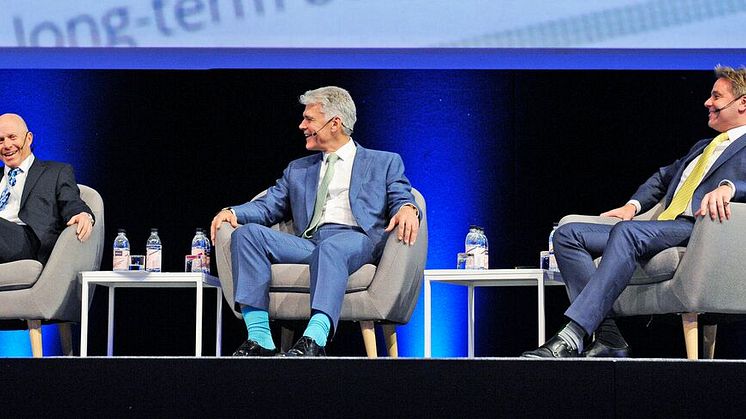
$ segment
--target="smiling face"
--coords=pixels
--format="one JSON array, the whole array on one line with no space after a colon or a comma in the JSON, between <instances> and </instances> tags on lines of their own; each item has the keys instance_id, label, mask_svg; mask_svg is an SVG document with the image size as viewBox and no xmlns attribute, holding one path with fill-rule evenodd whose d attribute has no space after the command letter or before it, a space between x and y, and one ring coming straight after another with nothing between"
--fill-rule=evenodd
<instances>
[{"instance_id":1,"label":"smiling face","mask_svg":"<svg viewBox=\"0 0 746 419\"><path fill-rule=\"evenodd\" d=\"M31 145L33 141L33 134L29 132L25 123L20 116L13 114L0 115L0 160L7 166L13 168L18 167L31 153Z\"/></svg>"},{"instance_id":2,"label":"smiling face","mask_svg":"<svg viewBox=\"0 0 746 419\"><path fill-rule=\"evenodd\" d=\"M721 77L714 83L711 95L705 102L704 105L709 111L708 118L708 125L712 128L720 132L724 132L737 126L743 125L744 121L744 110L746 110L746 97L736 97L733 92L732 81Z\"/></svg>"},{"instance_id":3,"label":"smiling face","mask_svg":"<svg viewBox=\"0 0 746 419\"><path fill-rule=\"evenodd\" d=\"M307 104L303 113L303 119L299 125L299 129L303 132L306 140L306 149L315 151L330 152L336 151L343 143L344 135L340 130L341 124L338 117L327 118L320 104Z\"/></svg>"}]
</instances>

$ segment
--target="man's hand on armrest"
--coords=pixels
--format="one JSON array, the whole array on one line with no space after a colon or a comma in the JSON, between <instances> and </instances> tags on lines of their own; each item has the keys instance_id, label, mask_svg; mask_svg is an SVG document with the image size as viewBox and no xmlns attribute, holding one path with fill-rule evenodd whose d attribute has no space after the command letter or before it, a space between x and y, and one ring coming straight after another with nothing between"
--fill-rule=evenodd
<instances>
[{"instance_id":1,"label":"man's hand on armrest","mask_svg":"<svg viewBox=\"0 0 746 419\"><path fill-rule=\"evenodd\" d=\"M599 215L605 217L614 217L619 218L623 220L631 220L636 213L637 209L633 204L627 202L624 206L610 210Z\"/></svg>"},{"instance_id":2,"label":"man's hand on armrest","mask_svg":"<svg viewBox=\"0 0 746 419\"><path fill-rule=\"evenodd\" d=\"M92 215L86 212L82 212L70 218L66 225L70 226L77 223L76 230L76 234L79 241L83 242L88 239L92 232L93 228L94 220Z\"/></svg>"},{"instance_id":3,"label":"man's hand on armrest","mask_svg":"<svg viewBox=\"0 0 746 419\"><path fill-rule=\"evenodd\" d=\"M700 209L693 215L696 217L709 215L712 220L718 219L721 223L725 219L730 219L731 211L729 205L731 198L733 195L733 190L730 185L727 183L720 186L714 190L706 194L702 199Z\"/></svg>"},{"instance_id":4,"label":"man's hand on armrest","mask_svg":"<svg viewBox=\"0 0 746 419\"><path fill-rule=\"evenodd\" d=\"M390 221L389 226L384 230L388 232L392 231L398 224L397 236L398 240L402 241L408 245L414 245L419 229L419 221L417 209L411 205L403 205Z\"/></svg>"},{"instance_id":5,"label":"man's hand on armrest","mask_svg":"<svg viewBox=\"0 0 746 419\"><path fill-rule=\"evenodd\" d=\"M215 242L216 232L220 227L221 224L226 221L230 223L232 227L236 228L238 225L236 216L234 212L231 208L225 208L218 213L213 219L211 225L211 238L213 245Z\"/></svg>"}]
</instances>

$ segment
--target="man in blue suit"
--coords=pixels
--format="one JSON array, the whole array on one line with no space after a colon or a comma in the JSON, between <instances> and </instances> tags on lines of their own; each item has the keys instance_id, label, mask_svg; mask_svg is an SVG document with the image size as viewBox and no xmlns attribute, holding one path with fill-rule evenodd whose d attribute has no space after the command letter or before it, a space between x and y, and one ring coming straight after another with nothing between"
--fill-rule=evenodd
<instances>
[{"instance_id":1,"label":"man in blue suit","mask_svg":"<svg viewBox=\"0 0 746 419\"><path fill-rule=\"evenodd\" d=\"M550 358L583 356L592 357L626 357L630 355L629 347L612 319L607 317L615 301L631 279L638 260L649 258L669 247L686 246L692 231L696 217L706 217L724 222L730 218L729 202L746 202L746 68L736 69L718 66L715 70L716 78L710 97L703 103L709 112L708 126L721 133L713 139L701 140L683 157L670 165L661 168L641 186L624 206L605 212L601 216L618 218L624 221L611 225L584 223L569 223L560 227L554 234L554 247L558 266L566 282L571 304L565 314L571 321L538 349L526 352L521 356L535 358ZM634 215L648 210L660 201L665 202L666 210L654 221L632 221ZM593 343L584 351L584 338L594 335ZM592 260L599 256L603 256L597 269Z\"/></svg>"},{"instance_id":2,"label":"man in blue suit","mask_svg":"<svg viewBox=\"0 0 746 419\"><path fill-rule=\"evenodd\" d=\"M397 238L410 246L415 243L419 226L419 214L400 156L394 153L366 149L352 140L351 135L356 119L355 104L347 91L338 87L330 86L308 91L299 98L305 108L299 128L304 133L307 149L321 152L291 162L279 180L259 199L220 211L212 221L211 231L214 242L216 230L224 220L235 226L242 224L231 236L232 264L236 304L240 309L248 330L248 339L235 351L234 356L273 356L278 352L273 342L269 326L268 311L272 263L296 263L310 265L311 318L302 337L285 356L323 356L329 332L337 325L349 274L367 263L375 263L380 258L388 233L396 228ZM296 235L279 232L267 227L292 217Z\"/></svg>"}]
</instances>

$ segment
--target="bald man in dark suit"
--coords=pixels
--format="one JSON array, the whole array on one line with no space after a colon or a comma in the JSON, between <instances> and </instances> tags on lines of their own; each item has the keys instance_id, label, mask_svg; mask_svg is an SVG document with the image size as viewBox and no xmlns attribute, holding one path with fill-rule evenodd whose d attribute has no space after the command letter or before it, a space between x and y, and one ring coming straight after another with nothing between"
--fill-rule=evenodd
<instances>
[{"instance_id":1,"label":"bald man in dark suit","mask_svg":"<svg viewBox=\"0 0 746 419\"><path fill-rule=\"evenodd\" d=\"M79 191L71 165L63 163L37 160L32 152L33 134L28 128L23 118L15 114L2 114L0 118L0 159L5 164L0 177L0 264L23 259L35 259L45 264L60 233L66 226L75 225L78 239L82 242L90 236L95 220L92 210L81 200Z\"/></svg>"}]
</instances>

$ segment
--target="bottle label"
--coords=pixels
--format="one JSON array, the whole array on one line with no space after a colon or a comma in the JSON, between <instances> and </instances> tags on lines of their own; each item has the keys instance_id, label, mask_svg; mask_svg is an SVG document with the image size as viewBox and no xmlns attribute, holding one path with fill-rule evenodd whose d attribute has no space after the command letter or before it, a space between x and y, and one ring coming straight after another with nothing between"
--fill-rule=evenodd
<instances>
[{"instance_id":1,"label":"bottle label","mask_svg":"<svg viewBox=\"0 0 746 419\"><path fill-rule=\"evenodd\" d=\"M161 272L161 260L162 258L161 249L147 249L146 254L146 270L153 272Z\"/></svg>"},{"instance_id":2,"label":"bottle label","mask_svg":"<svg viewBox=\"0 0 746 419\"><path fill-rule=\"evenodd\" d=\"M113 253L113 271L125 271L129 270L130 254L129 250L116 249Z\"/></svg>"},{"instance_id":3,"label":"bottle label","mask_svg":"<svg viewBox=\"0 0 746 419\"><path fill-rule=\"evenodd\" d=\"M487 250L483 247L479 246L475 246L467 250L467 253L473 255L473 269L488 269L488 255Z\"/></svg>"}]
</instances>

